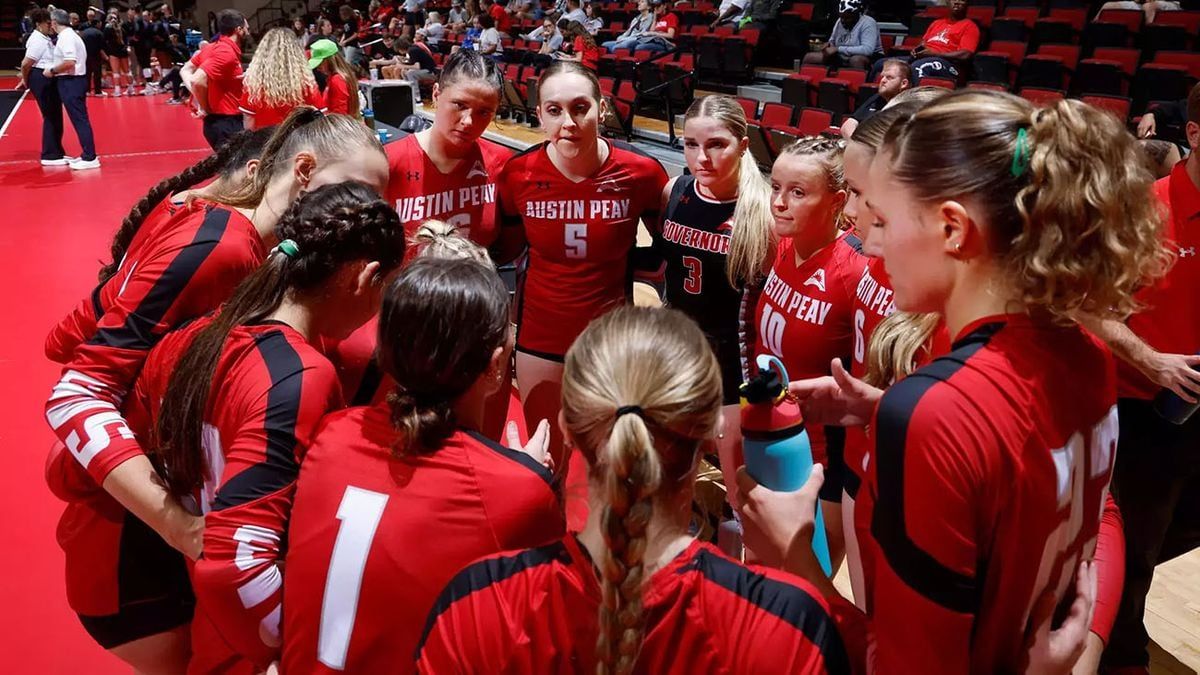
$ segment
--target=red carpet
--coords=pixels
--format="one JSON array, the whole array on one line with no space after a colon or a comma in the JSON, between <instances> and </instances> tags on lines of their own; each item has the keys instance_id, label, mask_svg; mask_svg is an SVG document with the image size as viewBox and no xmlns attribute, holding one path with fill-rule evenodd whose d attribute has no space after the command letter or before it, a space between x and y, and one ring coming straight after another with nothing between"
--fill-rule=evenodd
<instances>
[{"instance_id":1,"label":"red carpet","mask_svg":"<svg viewBox=\"0 0 1200 675\"><path fill-rule=\"evenodd\" d=\"M106 256L109 239L128 209L152 184L202 157L207 151L198 122L181 106L165 106L166 96L88 99L102 169L75 173L66 167L44 168L39 165L41 118L32 96L26 96L0 140L0 202L5 210L0 233L0 265L11 277L0 307L11 324L0 340L0 407L6 411L0 442L8 457L0 480L0 537L5 555L0 556L0 597L8 618L3 621L4 673L91 674L126 673L130 670L91 641L65 603L62 558L53 534L62 506L44 487L41 468L52 438L42 415L43 403L60 368L43 357L42 346L48 328L93 287L99 260ZM79 149L68 122L65 142L69 153ZM2 77L0 87L10 88L14 81Z\"/></svg>"}]
</instances>

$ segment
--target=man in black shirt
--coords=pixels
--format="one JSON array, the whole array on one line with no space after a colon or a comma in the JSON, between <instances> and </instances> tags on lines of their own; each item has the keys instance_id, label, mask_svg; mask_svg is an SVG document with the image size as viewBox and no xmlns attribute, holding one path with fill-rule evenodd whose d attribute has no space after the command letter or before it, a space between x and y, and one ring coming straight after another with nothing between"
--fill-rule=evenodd
<instances>
[{"instance_id":1,"label":"man in black shirt","mask_svg":"<svg viewBox=\"0 0 1200 675\"><path fill-rule=\"evenodd\" d=\"M844 120L841 127L841 133L844 138L850 138L858 125L883 108L897 95L911 86L910 81L911 72L908 64L898 59L889 59L884 62L880 71L877 93L862 102L852 115Z\"/></svg>"},{"instance_id":2,"label":"man in black shirt","mask_svg":"<svg viewBox=\"0 0 1200 675\"><path fill-rule=\"evenodd\" d=\"M415 106L421 106L420 87L422 83L430 83L437 80L437 66L431 50L425 42L425 36L418 33L415 37L415 43L407 38L400 38L397 44L401 52L406 54L406 62L398 65L398 74L411 83Z\"/></svg>"},{"instance_id":3,"label":"man in black shirt","mask_svg":"<svg viewBox=\"0 0 1200 675\"><path fill-rule=\"evenodd\" d=\"M87 53L86 65L87 69L87 76L92 86L93 95L102 96L102 64L105 59L104 51L105 39L102 30L94 23L88 21L79 32L79 34L84 43ZM90 8L88 12L94 12Z\"/></svg>"}]
</instances>

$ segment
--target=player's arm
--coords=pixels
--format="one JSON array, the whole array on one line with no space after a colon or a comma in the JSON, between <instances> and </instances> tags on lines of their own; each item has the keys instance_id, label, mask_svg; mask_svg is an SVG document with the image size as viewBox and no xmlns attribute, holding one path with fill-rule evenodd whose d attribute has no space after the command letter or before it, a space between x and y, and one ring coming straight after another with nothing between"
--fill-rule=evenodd
<instances>
[{"instance_id":1,"label":"player's arm","mask_svg":"<svg viewBox=\"0 0 1200 675\"><path fill-rule=\"evenodd\" d=\"M1193 367L1200 364L1200 355L1170 354L1158 352L1139 337L1123 322L1110 318L1099 318L1089 315L1081 315L1076 317L1082 325L1106 343L1115 355L1136 368L1155 384L1171 390L1188 402L1195 400L1188 390L1200 391L1200 374Z\"/></svg>"},{"instance_id":2,"label":"player's arm","mask_svg":"<svg viewBox=\"0 0 1200 675\"><path fill-rule=\"evenodd\" d=\"M492 257L499 266L513 262L524 252L528 245L523 221L516 198L515 187L517 183L509 169L511 162L503 168L497 179L498 216L500 220L500 227L496 242L491 247Z\"/></svg>"},{"instance_id":3,"label":"player's arm","mask_svg":"<svg viewBox=\"0 0 1200 675\"><path fill-rule=\"evenodd\" d=\"M210 512L205 516L204 555L195 565L193 583L198 600L202 601L216 629L237 652L264 669L279 656L283 571L282 566L286 526L295 490L300 458L304 455L321 418L340 397L336 393L339 386L333 367L327 361L323 367L308 368L278 378L263 399L263 413L246 426L225 452L225 469Z\"/></svg>"},{"instance_id":4,"label":"player's arm","mask_svg":"<svg viewBox=\"0 0 1200 675\"><path fill-rule=\"evenodd\" d=\"M193 61L189 61L181 70L181 79L192 93L195 100L201 111L207 114L209 112L208 105L208 74L204 69L196 65Z\"/></svg>"}]
</instances>

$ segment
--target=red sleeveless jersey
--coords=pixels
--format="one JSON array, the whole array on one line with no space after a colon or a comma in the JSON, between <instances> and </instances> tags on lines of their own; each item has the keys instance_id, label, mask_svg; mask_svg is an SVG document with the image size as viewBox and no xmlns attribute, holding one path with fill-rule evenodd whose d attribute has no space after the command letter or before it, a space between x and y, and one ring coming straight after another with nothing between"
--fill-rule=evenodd
<instances>
[{"instance_id":1,"label":"red sleeveless jersey","mask_svg":"<svg viewBox=\"0 0 1200 675\"><path fill-rule=\"evenodd\" d=\"M439 219L462 229L472 241L488 248L495 240L498 233L496 198L497 176L512 153L507 148L483 139L477 141L468 155L449 173L441 173L418 143L417 135L413 134L386 146L390 176L385 198L395 207L409 237L426 220Z\"/></svg>"},{"instance_id":2,"label":"red sleeveless jersey","mask_svg":"<svg viewBox=\"0 0 1200 675\"><path fill-rule=\"evenodd\" d=\"M505 228L518 228L509 234L525 240L529 247L528 266L521 283L516 344L521 351L560 361L572 343L592 319L625 302L631 293L632 278L628 257L636 243L638 220L656 221L663 188L668 180L665 172L656 160L619 141L601 141L609 143L610 155L594 176L577 183L566 178L551 162L544 144L529 149L508 161L498 181Z\"/></svg>"},{"instance_id":3,"label":"red sleeveless jersey","mask_svg":"<svg viewBox=\"0 0 1200 675\"><path fill-rule=\"evenodd\" d=\"M524 453L502 447L474 432L456 431L435 453L397 455L392 446L398 437L386 404L348 409L328 416L302 466L291 518L285 592L283 673L411 672L416 644L438 593L457 571L472 560L506 549L543 544L563 535L564 525L558 488L548 470Z\"/></svg>"},{"instance_id":4,"label":"red sleeveless jersey","mask_svg":"<svg viewBox=\"0 0 1200 675\"><path fill-rule=\"evenodd\" d=\"M643 587L645 638L635 667L638 673L849 673L854 669L828 602L803 580L776 570L742 565L705 543L694 541L681 554L649 578ZM455 576L439 597L428 620L417 651L417 671L423 673L594 673L601 590L594 563L573 534L541 548L506 553L476 562Z\"/></svg>"},{"instance_id":5,"label":"red sleeveless jersey","mask_svg":"<svg viewBox=\"0 0 1200 675\"><path fill-rule=\"evenodd\" d=\"M878 407L873 430L876 448L855 512L867 591L867 608L875 672L1012 672L1020 669L1030 610L1037 597L1049 590L1061 599L1071 595L1077 563L1093 554L1117 441L1115 365L1109 350L1082 329L1035 322L1021 314L985 318L965 328L951 351L889 388Z\"/></svg>"},{"instance_id":6,"label":"red sleeveless jersey","mask_svg":"<svg viewBox=\"0 0 1200 675\"><path fill-rule=\"evenodd\" d=\"M117 407L132 386L149 350L171 329L215 309L264 258L267 250L252 223L237 211L197 199L132 244L118 274L104 283L95 295L95 333L80 337L46 405L46 417L52 429L98 486L118 464L142 452L134 435L121 418Z\"/></svg>"}]
</instances>

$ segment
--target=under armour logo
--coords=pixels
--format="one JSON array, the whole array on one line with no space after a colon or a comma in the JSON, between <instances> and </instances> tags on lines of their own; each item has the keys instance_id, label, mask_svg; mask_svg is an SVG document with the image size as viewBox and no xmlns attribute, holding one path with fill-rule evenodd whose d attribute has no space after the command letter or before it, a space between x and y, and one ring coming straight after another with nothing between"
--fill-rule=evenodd
<instances>
[{"instance_id":1,"label":"under armour logo","mask_svg":"<svg viewBox=\"0 0 1200 675\"><path fill-rule=\"evenodd\" d=\"M1196 255L1196 251L1195 247L1182 248L1182 246L1179 250L1179 257L1190 257Z\"/></svg>"},{"instance_id":2,"label":"under armour logo","mask_svg":"<svg viewBox=\"0 0 1200 675\"><path fill-rule=\"evenodd\" d=\"M550 190L550 182L546 181L535 181L536 187L541 190Z\"/></svg>"},{"instance_id":3,"label":"under armour logo","mask_svg":"<svg viewBox=\"0 0 1200 675\"><path fill-rule=\"evenodd\" d=\"M680 197L679 202L682 204L686 204L690 202L690 195L685 194Z\"/></svg>"},{"instance_id":4,"label":"under armour logo","mask_svg":"<svg viewBox=\"0 0 1200 675\"><path fill-rule=\"evenodd\" d=\"M413 181L420 180L421 175L419 171L407 171L406 174L408 180Z\"/></svg>"},{"instance_id":5,"label":"under armour logo","mask_svg":"<svg viewBox=\"0 0 1200 675\"><path fill-rule=\"evenodd\" d=\"M822 269L818 269L809 279L805 281L803 285L806 286L812 285L817 287L822 292L826 292L826 284L825 271Z\"/></svg>"},{"instance_id":6,"label":"under armour logo","mask_svg":"<svg viewBox=\"0 0 1200 675\"><path fill-rule=\"evenodd\" d=\"M468 172L466 178L470 179L477 176L487 177L487 173L482 161L477 160Z\"/></svg>"}]
</instances>

